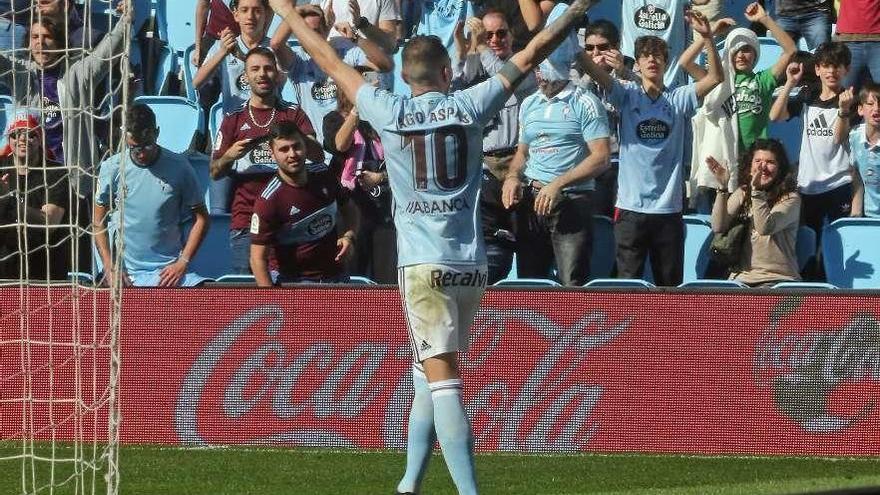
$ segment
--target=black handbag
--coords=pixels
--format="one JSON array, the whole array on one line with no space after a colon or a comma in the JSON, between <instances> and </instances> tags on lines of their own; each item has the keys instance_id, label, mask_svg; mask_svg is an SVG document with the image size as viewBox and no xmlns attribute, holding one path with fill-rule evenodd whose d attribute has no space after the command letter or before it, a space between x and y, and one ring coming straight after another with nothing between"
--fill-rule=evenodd
<instances>
[{"instance_id":1,"label":"black handbag","mask_svg":"<svg viewBox=\"0 0 880 495\"><path fill-rule=\"evenodd\" d=\"M721 233L714 233L710 248L711 258L718 264L728 268L734 267L739 262L747 237L749 224L748 220L738 216L738 220L725 232Z\"/></svg>"}]
</instances>

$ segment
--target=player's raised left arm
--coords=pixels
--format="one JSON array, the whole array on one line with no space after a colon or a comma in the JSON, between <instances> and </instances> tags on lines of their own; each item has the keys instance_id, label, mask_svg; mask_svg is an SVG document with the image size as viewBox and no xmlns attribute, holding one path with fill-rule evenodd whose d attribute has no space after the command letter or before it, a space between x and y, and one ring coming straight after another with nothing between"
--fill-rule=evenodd
<instances>
[{"instance_id":1,"label":"player's raised left arm","mask_svg":"<svg viewBox=\"0 0 880 495\"><path fill-rule=\"evenodd\" d=\"M291 0L269 0L270 6L284 21L290 28L293 34L299 41L302 46L325 73L332 77L338 88L343 91L350 101L356 101L357 92L362 85L367 84L357 71L343 62L328 42L317 33L307 26L295 8Z\"/></svg>"},{"instance_id":2,"label":"player's raised left arm","mask_svg":"<svg viewBox=\"0 0 880 495\"><path fill-rule=\"evenodd\" d=\"M506 88L510 90L514 89L522 79L523 75L531 71L551 54L571 32L575 24L582 19L589 8L598 2L598 0L574 0L566 11L552 23L539 32L535 36L522 51L515 54L509 61L510 66L503 68L499 74Z\"/></svg>"}]
</instances>

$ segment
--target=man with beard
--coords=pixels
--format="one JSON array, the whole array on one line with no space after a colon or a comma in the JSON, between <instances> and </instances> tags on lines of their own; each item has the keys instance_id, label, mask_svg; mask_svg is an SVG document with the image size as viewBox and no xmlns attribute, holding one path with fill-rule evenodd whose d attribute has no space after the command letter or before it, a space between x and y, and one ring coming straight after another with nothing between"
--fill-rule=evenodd
<instances>
[{"instance_id":1,"label":"man with beard","mask_svg":"<svg viewBox=\"0 0 880 495\"><path fill-rule=\"evenodd\" d=\"M274 53L268 48L256 47L245 56L245 76L251 88L250 98L240 109L225 116L215 139L210 172L213 179L232 175L232 192L230 244L232 252L232 268L234 273L243 274L250 273L250 238L249 229L254 203L276 171L277 167L266 139L269 129L273 123L284 121L295 122L306 137L306 158L322 164L324 156L322 148L315 139L312 125L305 113L297 106L283 102L277 95L277 63Z\"/></svg>"},{"instance_id":2,"label":"man with beard","mask_svg":"<svg viewBox=\"0 0 880 495\"><path fill-rule=\"evenodd\" d=\"M256 201L250 229L252 240L250 255L252 271L259 286L268 287L273 285L268 263L269 249L274 248L278 262L278 283L291 283L302 282L321 283L348 282L348 277L344 271L344 263L353 253L357 227L357 213L334 173L327 170L311 172L306 167L305 154L306 138L295 124L290 122L278 122L271 127L269 143L273 158L279 167L277 173ZM344 220L344 232L338 236L337 215Z\"/></svg>"}]
</instances>

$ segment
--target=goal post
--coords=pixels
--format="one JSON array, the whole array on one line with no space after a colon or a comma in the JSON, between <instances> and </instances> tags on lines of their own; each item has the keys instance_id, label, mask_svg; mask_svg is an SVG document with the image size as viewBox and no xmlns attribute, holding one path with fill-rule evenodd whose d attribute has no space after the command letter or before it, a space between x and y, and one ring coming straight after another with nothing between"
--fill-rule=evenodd
<instances>
[{"instance_id":1,"label":"goal post","mask_svg":"<svg viewBox=\"0 0 880 495\"><path fill-rule=\"evenodd\" d=\"M0 139L0 434L0 471L15 472L18 486L4 487L4 492L28 494L116 494L119 490L119 453L121 353L119 343L123 298L120 278L105 284L91 278L95 271L92 213L99 163L121 149L125 116L131 97L129 90L132 37L130 3L149 0L125 0L125 9L117 11L117 0L75 0L76 12L67 11L67 0L58 2L62 12L42 11L37 0L10 0L14 10L3 15L12 41L0 47L0 97L3 135ZM123 254L122 235L115 235L113 254L118 260ZM110 213L120 214L125 202L111 198Z\"/></svg>"}]
</instances>

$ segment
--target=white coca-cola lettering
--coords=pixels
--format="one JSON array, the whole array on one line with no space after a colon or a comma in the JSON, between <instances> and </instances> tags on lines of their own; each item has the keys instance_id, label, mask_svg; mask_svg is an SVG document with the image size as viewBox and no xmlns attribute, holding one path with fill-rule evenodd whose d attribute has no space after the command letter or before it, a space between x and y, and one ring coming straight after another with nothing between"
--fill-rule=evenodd
<instances>
[{"instance_id":1,"label":"white coca-cola lettering","mask_svg":"<svg viewBox=\"0 0 880 495\"><path fill-rule=\"evenodd\" d=\"M880 325L874 315L858 313L842 329L794 334L784 334L773 324L757 343L754 362L754 374L757 387L772 389L777 406L786 415L797 422L808 432L828 433L842 430L867 416L875 407L875 401L869 400L864 403L858 413L848 416L832 415L828 403L831 394L843 383L880 382Z\"/></svg>"},{"instance_id":2,"label":"white coca-cola lettering","mask_svg":"<svg viewBox=\"0 0 880 495\"><path fill-rule=\"evenodd\" d=\"M224 414L230 418L242 419L259 404L269 400L275 420L291 421L302 415L310 415L320 420L356 420L370 408L384 407L381 444L392 449L405 447L404 425L412 395L409 372L398 377L387 404L377 402L389 385L388 378L377 378L380 367L411 358L406 345L390 347L385 343L361 342L347 352L339 352L331 342L315 342L294 356L277 337L284 321L282 309L273 304L252 309L223 329L204 349L185 378L176 406L175 427L182 443L204 445L206 441L200 436L197 413L207 383L223 358L241 335L266 319L266 341L241 362L225 387L222 404ZM629 328L629 319L610 325L601 311L588 314L571 326L560 325L538 312L526 309L479 311L474 327L472 352L462 360L463 368L473 371L493 361L504 335L511 325L525 326L550 342L550 348L538 361L518 390L503 380L492 381L476 391L466 405L470 415L487 419L475 433L478 443L498 438L498 449L514 451L582 451L601 426L589 419L603 392L602 386L586 383L579 379L589 352L608 343ZM291 443L299 445L354 445L355 441L333 427L295 426L281 426L292 430L249 439L249 443ZM320 384L310 392L297 384L307 373L319 378Z\"/></svg>"}]
</instances>

